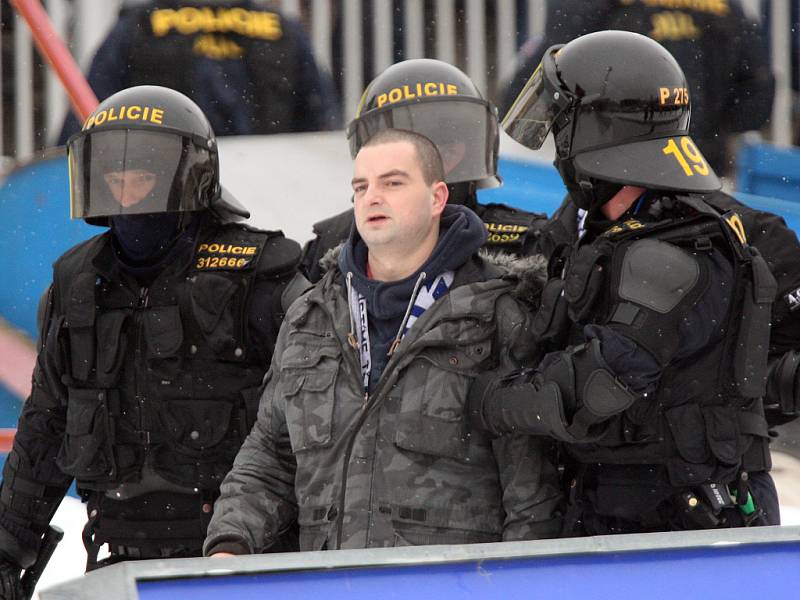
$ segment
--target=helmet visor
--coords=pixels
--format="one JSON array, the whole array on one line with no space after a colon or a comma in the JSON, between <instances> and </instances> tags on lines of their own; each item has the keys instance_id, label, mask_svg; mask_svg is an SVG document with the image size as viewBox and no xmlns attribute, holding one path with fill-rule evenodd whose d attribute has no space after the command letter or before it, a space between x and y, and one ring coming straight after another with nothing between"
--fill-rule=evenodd
<instances>
[{"instance_id":1,"label":"helmet visor","mask_svg":"<svg viewBox=\"0 0 800 600\"><path fill-rule=\"evenodd\" d=\"M496 181L498 134L497 118L494 107L479 99L463 98L457 99L442 97L428 99L424 102L413 102L367 113L351 122L347 131L351 154L354 159L362 146L378 132L387 129L397 129L415 132L431 140L436 146L442 158L446 183L478 182L480 187L494 185Z\"/></svg>"},{"instance_id":2,"label":"helmet visor","mask_svg":"<svg viewBox=\"0 0 800 600\"><path fill-rule=\"evenodd\" d=\"M115 129L78 134L68 142L68 162L70 181L70 198L71 218L106 217L119 215L199 210L205 208L202 191L210 185L212 172L210 152L194 145L189 139L173 134L143 130Z\"/></svg>"},{"instance_id":3,"label":"helmet visor","mask_svg":"<svg viewBox=\"0 0 800 600\"><path fill-rule=\"evenodd\" d=\"M560 109L554 100L553 95L546 84L543 65L541 62L512 105L502 122L502 126L509 135L518 142L532 150L540 149L552 127L554 121Z\"/></svg>"}]
</instances>

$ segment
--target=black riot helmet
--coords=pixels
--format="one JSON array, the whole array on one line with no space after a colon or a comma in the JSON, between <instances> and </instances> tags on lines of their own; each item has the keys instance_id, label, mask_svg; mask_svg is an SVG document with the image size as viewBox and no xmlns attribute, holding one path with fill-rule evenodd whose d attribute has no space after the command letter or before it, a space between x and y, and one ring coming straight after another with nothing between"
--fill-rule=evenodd
<instances>
[{"instance_id":1,"label":"black riot helmet","mask_svg":"<svg viewBox=\"0 0 800 600\"><path fill-rule=\"evenodd\" d=\"M123 215L194 211L211 209L229 218L245 218L250 215L242 206L223 195L219 180L219 162L215 135L206 117L195 103L179 92L159 86L137 86L117 92L101 103L86 120L81 131L70 138L67 144L70 181L71 218L83 218L91 224L108 224L108 218Z\"/></svg>"},{"instance_id":2,"label":"black riot helmet","mask_svg":"<svg viewBox=\"0 0 800 600\"><path fill-rule=\"evenodd\" d=\"M549 131L553 131L556 148L556 164L576 203L587 209L610 198L598 198L598 190L630 185L674 191L709 192L721 188L719 180L689 136L690 106L687 83L682 69L668 51L652 39L636 33L621 31L602 31L580 37L566 44L550 48L503 120L503 127L513 138L531 149L540 148Z\"/></svg>"},{"instance_id":3,"label":"black riot helmet","mask_svg":"<svg viewBox=\"0 0 800 600\"><path fill-rule=\"evenodd\" d=\"M378 131L389 129L409 130L424 136L434 143L442 156L445 168L445 182L449 184L470 183L479 188L497 187L501 183L497 173L499 135L497 109L484 99L475 85L466 74L450 64L434 59L413 59L397 63L387 68L367 86L358 105L355 117L348 127L347 132L352 158L356 155L363 145Z\"/></svg>"}]
</instances>

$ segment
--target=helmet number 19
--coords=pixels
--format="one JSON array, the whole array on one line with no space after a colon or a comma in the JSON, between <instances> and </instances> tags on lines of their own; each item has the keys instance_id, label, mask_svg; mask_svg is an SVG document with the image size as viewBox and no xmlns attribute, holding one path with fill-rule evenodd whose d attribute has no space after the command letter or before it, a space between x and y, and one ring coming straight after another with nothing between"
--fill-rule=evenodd
<instances>
[{"instance_id":1,"label":"helmet number 19","mask_svg":"<svg viewBox=\"0 0 800 600\"><path fill-rule=\"evenodd\" d=\"M680 140L680 148L674 138L669 138L667 145L661 151L666 155L673 155L680 165L687 177L693 176L695 171L704 176L709 175L709 167L699 150L692 140L688 137L682 137Z\"/></svg>"}]
</instances>

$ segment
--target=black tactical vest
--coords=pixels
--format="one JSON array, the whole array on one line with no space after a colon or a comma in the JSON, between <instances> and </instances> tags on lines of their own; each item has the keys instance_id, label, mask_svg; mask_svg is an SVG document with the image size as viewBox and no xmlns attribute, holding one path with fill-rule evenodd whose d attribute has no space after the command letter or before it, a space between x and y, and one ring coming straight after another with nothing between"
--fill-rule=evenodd
<instances>
[{"instance_id":1,"label":"black tactical vest","mask_svg":"<svg viewBox=\"0 0 800 600\"><path fill-rule=\"evenodd\" d=\"M248 299L256 278L271 269L260 258L270 239L281 234L216 223L200 229L195 246L163 271L149 288L136 289L136 283L120 269L111 249L110 234L98 236L62 258L55 266L58 326L64 360L63 381L68 389L66 431L57 461L61 469L74 477L82 490L104 490L138 478L146 454L155 472L177 485L208 490L216 490L255 420L259 387L266 369L266 360L253 351L248 335Z\"/></svg>"},{"instance_id":2,"label":"black tactical vest","mask_svg":"<svg viewBox=\"0 0 800 600\"><path fill-rule=\"evenodd\" d=\"M766 352L769 336L770 307L775 291L775 281L757 250L740 241L741 226L736 214L720 215L696 197L677 198L689 207L690 217L647 223L632 219L619 223L591 242L590 247L570 256L564 280L565 296L571 300L571 319L586 323L635 325L623 331L658 358L663 349L677 343L677 323L669 324L667 316L657 332L649 328L636 329L633 315L620 301L620 268L623 257L635 242L645 239L663 241L696 255L718 250L733 263L734 288L723 336L700 354L669 363L663 372L657 390L649 397L641 398L614 419L604 436L593 443L568 445L567 452L583 465L663 465L671 486L684 487L710 482L729 483L742 471L766 471L770 466L766 423L761 402L766 382ZM659 265L652 264L652 276L659 277ZM609 315L612 306L618 307Z\"/></svg>"},{"instance_id":3,"label":"black tactical vest","mask_svg":"<svg viewBox=\"0 0 800 600\"><path fill-rule=\"evenodd\" d=\"M238 58L245 62L247 81L231 81L231 87L242 91L241 108L247 111L252 120L252 135L291 132L297 117L298 61L297 45L285 27L283 19L278 13L254 8L247 1L234 6L194 5L188 1L180 6L133 10L129 60L131 85L157 85L172 88L190 97L195 97L193 70L196 61L204 57L221 60Z\"/></svg>"},{"instance_id":4,"label":"black tactical vest","mask_svg":"<svg viewBox=\"0 0 800 600\"><path fill-rule=\"evenodd\" d=\"M478 204L474 209L486 226L488 237L484 247L489 250L517 254L523 256L532 254L531 247L538 233L538 229L547 221L547 216L542 213L532 213L501 204Z\"/></svg>"}]
</instances>

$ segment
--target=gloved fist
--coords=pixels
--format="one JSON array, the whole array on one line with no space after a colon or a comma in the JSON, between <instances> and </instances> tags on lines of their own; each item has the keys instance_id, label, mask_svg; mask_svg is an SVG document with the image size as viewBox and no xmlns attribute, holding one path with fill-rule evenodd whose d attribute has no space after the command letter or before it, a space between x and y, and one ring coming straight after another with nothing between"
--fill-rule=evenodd
<instances>
[{"instance_id":1,"label":"gloved fist","mask_svg":"<svg viewBox=\"0 0 800 600\"><path fill-rule=\"evenodd\" d=\"M21 569L15 565L5 560L0 559L0 600L26 600L21 584Z\"/></svg>"}]
</instances>

